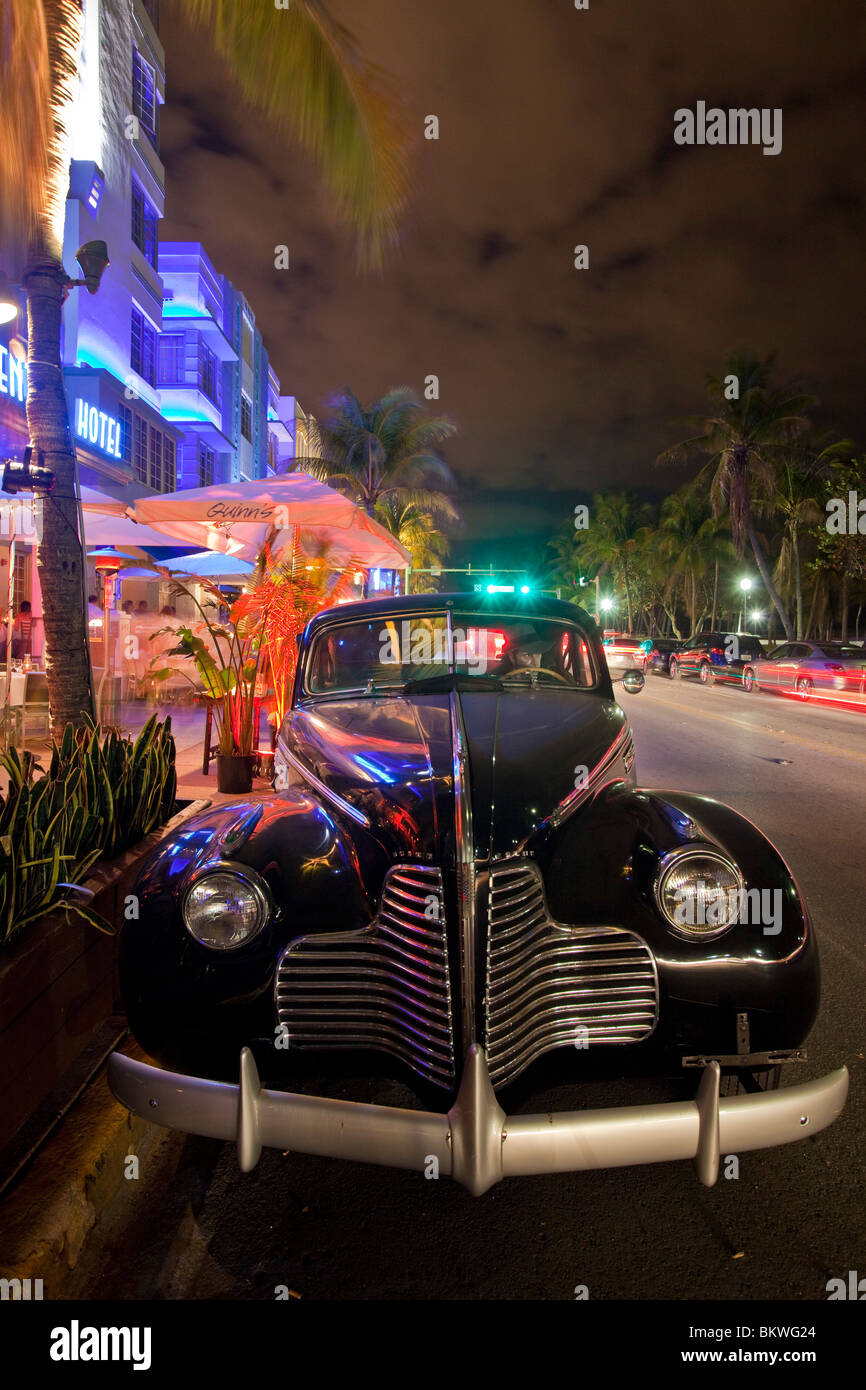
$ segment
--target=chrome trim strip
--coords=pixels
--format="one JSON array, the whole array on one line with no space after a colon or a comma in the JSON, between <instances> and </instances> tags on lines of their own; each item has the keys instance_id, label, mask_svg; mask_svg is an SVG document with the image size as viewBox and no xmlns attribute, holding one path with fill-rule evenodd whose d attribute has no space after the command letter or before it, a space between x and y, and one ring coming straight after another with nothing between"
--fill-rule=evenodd
<instances>
[{"instance_id":1,"label":"chrome trim strip","mask_svg":"<svg viewBox=\"0 0 866 1390\"><path fill-rule=\"evenodd\" d=\"M135 1114L169 1128L238 1143L241 1170L254 1168L261 1146L427 1172L434 1156L440 1175L449 1175L477 1196L503 1178L693 1159L702 1182L714 1181L717 1153L740 1153L809 1138L835 1121L845 1106L849 1078L845 1066L806 1084L718 1100L715 1063L704 1071L696 1100L584 1111L508 1116L500 1109L491 1085L484 1050L474 1044L469 1050L459 1094L448 1115L349 1102L261 1088L252 1053L246 1047L241 1054L241 1087L168 1072L115 1052L109 1059L108 1081L115 1098Z\"/></svg>"},{"instance_id":2,"label":"chrome trim strip","mask_svg":"<svg viewBox=\"0 0 866 1390\"><path fill-rule=\"evenodd\" d=\"M627 723L614 740L604 755L589 773L586 782L563 799L543 824L541 829L558 827L581 806L596 795L602 779L621 754L627 758L629 751L633 752L633 741L630 727Z\"/></svg>"},{"instance_id":3,"label":"chrome trim strip","mask_svg":"<svg viewBox=\"0 0 866 1390\"><path fill-rule=\"evenodd\" d=\"M335 792L305 766L298 757L283 744L281 751L286 761L291 764L309 785L357 823L368 829L370 824L369 818L361 811Z\"/></svg>"},{"instance_id":4,"label":"chrome trim strip","mask_svg":"<svg viewBox=\"0 0 866 1390\"><path fill-rule=\"evenodd\" d=\"M449 698L451 722L457 889L461 977L461 1009L463 1050L477 1040L476 995L476 873L467 747L461 707L458 692L452 692Z\"/></svg>"}]
</instances>

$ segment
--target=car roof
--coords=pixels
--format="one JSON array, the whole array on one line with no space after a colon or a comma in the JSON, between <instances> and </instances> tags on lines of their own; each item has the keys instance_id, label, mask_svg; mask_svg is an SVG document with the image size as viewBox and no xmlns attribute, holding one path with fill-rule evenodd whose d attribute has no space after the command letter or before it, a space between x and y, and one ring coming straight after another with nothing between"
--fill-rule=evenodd
<instances>
[{"instance_id":1,"label":"car roof","mask_svg":"<svg viewBox=\"0 0 866 1390\"><path fill-rule=\"evenodd\" d=\"M559 619L579 623L595 635L598 631L592 617L578 605L540 595L502 594L491 595L474 592L444 593L393 596L338 605L321 611L309 621L305 635L308 640L319 630L335 622L374 620L380 615L444 612L450 609L468 609L475 613L489 613L491 617L519 617Z\"/></svg>"}]
</instances>

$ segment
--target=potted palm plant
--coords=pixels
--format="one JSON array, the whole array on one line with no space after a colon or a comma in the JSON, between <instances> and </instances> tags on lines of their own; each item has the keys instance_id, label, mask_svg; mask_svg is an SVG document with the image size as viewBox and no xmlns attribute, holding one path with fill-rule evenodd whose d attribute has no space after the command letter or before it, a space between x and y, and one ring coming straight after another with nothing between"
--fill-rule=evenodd
<instances>
[{"instance_id":1,"label":"potted palm plant","mask_svg":"<svg viewBox=\"0 0 866 1390\"><path fill-rule=\"evenodd\" d=\"M199 622L168 626L153 634L153 639L169 633L177 643L154 658L147 675L159 682L181 673L195 690L202 691L210 699L216 736L217 785L220 792L240 795L251 791L256 745L257 692L262 654L262 614L251 612L242 595L228 610L228 622L219 621L219 614L226 606L225 596L214 582L193 576L177 575L160 566L152 566L155 573L170 583L172 596L187 596L199 614ZM197 596L193 584L205 591L204 601ZM198 680L186 669L191 661ZM175 658L171 665L164 665L166 658Z\"/></svg>"}]
</instances>

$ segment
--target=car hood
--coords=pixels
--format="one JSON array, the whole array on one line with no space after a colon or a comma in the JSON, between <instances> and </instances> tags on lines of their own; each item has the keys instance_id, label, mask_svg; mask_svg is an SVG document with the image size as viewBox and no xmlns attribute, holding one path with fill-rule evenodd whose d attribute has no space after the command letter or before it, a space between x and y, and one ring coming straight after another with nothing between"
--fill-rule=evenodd
<instances>
[{"instance_id":1,"label":"car hood","mask_svg":"<svg viewBox=\"0 0 866 1390\"><path fill-rule=\"evenodd\" d=\"M289 712L280 737L297 766L313 776L323 792L336 795L366 818L370 828L392 854L425 857L442 864L454 863L453 749L450 695L431 695L370 697L322 701ZM501 693L462 693L457 695L465 731L476 859L481 860L513 851L545 822L562 800L601 762L626 727L626 716L616 703L596 693L543 689Z\"/></svg>"}]
</instances>

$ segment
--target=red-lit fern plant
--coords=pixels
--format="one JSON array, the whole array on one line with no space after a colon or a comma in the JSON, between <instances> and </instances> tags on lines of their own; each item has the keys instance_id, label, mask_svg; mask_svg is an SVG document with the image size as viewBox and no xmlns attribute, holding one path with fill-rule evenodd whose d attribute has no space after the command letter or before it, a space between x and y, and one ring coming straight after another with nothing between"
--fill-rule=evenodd
<instances>
[{"instance_id":1,"label":"red-lit fern plant","mask_svg":"<svg viewBox=\"0 0 866 1390\"><path fill-rule=\"evenodd\" d=\"M274 532L270 533L262 549L246 591L233 605L231 612L233 622L250 622L259 635L260 681L272 691L270 717L276 728L280 726L290 701L297 659L297 639L309 620L319 611L353 598L353 575L362 566L352 558L344 564L337 563L331 546L311 532L295 533L294 544L276 556L273 549Z\"/></svg>"}]
</instances>

